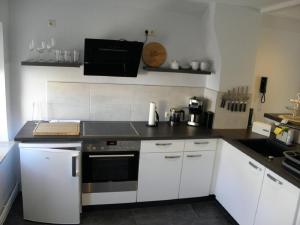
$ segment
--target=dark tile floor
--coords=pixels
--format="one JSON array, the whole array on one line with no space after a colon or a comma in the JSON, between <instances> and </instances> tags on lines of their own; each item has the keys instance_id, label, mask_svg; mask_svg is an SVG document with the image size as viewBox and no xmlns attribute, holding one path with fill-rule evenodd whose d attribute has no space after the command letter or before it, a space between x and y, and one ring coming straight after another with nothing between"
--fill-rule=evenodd
<instances>
[{"instance_id":1,"label":"dark tile floor","mask_svg":"<svg viewBox=\"0 0 300 225\"><path fill-rule=\"evenodd\" d=\"M128 207L122 206L118 206L118 208L111 209L107 208L93 208L83 211L81 218L81 224L86 225L228 225L232 224L236 225L236 223L227 213L217 201L213 199L206 200L190 203L173 203L156 206L146 206L136 207L132 206ZM22 203L21 196L18 196L4 225L43 225L40 223L35 223L23 220L22 209Z\"/></svg>"}]
</instances>

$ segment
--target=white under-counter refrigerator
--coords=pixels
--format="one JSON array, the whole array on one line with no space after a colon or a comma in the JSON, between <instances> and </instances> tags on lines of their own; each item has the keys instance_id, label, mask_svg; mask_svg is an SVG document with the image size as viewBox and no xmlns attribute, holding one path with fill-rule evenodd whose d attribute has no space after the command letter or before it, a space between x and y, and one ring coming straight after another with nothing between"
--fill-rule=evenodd
<instances>
[{"instance_id":1,"label":"white under-counter refrigerator","mask_svg":"<svg viewBox=\"0 0 300 225\"><path fill-rule=\"evenodd\" d=\"M23 203L24 219L37 222L59 224L80 224L81 198L81 175L81 166L80 162L81 154L81 142L74 143L19 143L20 151L21 171L22 193Z\"/></svg>"}]
</instances>

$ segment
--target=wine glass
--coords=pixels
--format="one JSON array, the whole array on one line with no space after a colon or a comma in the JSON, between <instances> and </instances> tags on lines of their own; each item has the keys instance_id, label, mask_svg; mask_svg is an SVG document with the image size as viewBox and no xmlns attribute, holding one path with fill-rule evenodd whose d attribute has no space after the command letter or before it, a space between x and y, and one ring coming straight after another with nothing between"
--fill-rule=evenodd
<instances>
[{"instance_id":1,"label":"wine glass","mask_svg":"<svg viewBox=\"0 0 300 225\"><path fill-rule=\"evenodd\" d=\"M53 52L54 46L55 48L55 39L53 38L51 38L47 43L46 47L47 49L49 62L51 62L53 59L54 61L55 55L54 53L53 55L51 54L56 52Z\"/></svg>"},{"instance_id":2,"label":"wine glass","mask_svg":"<svg viewBox=\"0 0 300 225\"><path fill-rule=\"evenodd\" d=\"M41 47L37 48L37 50L39 53L39 61L42 62L43 60L43 56L42 55L44 52L46 48L46 42L44 41L41 42Z\"/></svg>"},{"instance_id":3,"label":"wine glass","mask_svg":"<svg viewBox=\"0 0 300 225\"><path fill-rule=\"evenodd\" d=\"M51 38L50 41L51 47L54 48L56 44L56 42L54 38Z\"/></svg>"},{"instance_id":4,"label":"wine glass","mask_svg":"<svg viewBox=\"0 0 300 225\"><path fill-rule=\"evenodd\" d=\"M35 48L35 44L34 40L31 40L29 44L29 49L30 53L29 58L30 61L34 61L34 54Z\"/></svg>"}]
</instances>

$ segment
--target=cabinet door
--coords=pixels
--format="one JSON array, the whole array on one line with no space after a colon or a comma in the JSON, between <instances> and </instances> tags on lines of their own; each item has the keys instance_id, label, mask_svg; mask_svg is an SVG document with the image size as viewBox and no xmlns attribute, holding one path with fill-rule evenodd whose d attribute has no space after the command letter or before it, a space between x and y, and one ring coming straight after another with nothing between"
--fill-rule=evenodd
<instances>
[{"instance_id":1,"label":"cabinet door","mask_svg":"<svg viewBox=\"0 0 300 225\"><path fill-rule=\"evenodd\" d=\"M24 219L42 223L65 224L76 224L80 223L80 171L79 167L80 163L80 152L68 150L60 149L26 148L20 148L21 175L22 187L22 192L24 215Z\"/></svg>"},{"instance_id":2,"label":"cabinet door","mask_svg":"<svg viewBox=\"0 0 300 225\"><path fill-rule=\"evenodd\" d=\"M300 208L298 208L296 221L295 225L300 225ZM300 199L299 200L300 202Z\"/></svg>"},{"instance_id":3,"label":"cabinet door","mask_svg":"<svg viewBox=\"0 0 300 225\"><path fill-rule=\"evenodd\" d=\"M199 151L197 152L185 152L183 158L183 164L181 178L179 198L187 198L207 196L209 195L213 168L215 151Z\"/></svg>"},{"instance_id":4,"label":"cabinet door","mask_svg":"<svg viewBox=\"0 0 300 225\"><path fill-rule=\"evenodd\" d=\"M253 225L263 179L265 168L261 165L226 142L223 142L223 145L221 149L221 153L220 164L216 184L216 198L238 223L244 225Z\"/></svg>"},{"instance_id":5,"label":"cabinet door","mask_svg":"<svg viewBox=\"0 0 300 225\"><path fill-rule=\"evenodd\" d=\"M261 195L258 206L257 213L255 221L255 225L264 225L268 224L277 225L292 225L294 224L299 196L299 189L282 178L271 171L266 169Z\"/></svg>"},{"instance_id":6,"label":"cabinet door","mask_svg":"<svg viewBox=\"0 0 300 225\"><path fill-rule=\"evenodd\" d=\"M179 191L180 179L182 164L182 152L177 153L142 153L140 156L139 170L138 187L138 194L137 198L139 202L146 201L155 201L162 200L177 199Z\"/></svg>"}]
</instances>

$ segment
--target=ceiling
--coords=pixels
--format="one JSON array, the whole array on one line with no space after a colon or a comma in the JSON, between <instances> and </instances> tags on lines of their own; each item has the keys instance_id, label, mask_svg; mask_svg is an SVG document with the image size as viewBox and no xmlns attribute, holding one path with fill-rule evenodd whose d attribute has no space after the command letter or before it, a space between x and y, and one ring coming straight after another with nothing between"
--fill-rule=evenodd
<instances>
[{"instance_id":1,"label":"ceiling","mask_svg":"<svg viewBox=\"0 0 300 225\"><path fill-rule=\"evenodd\" d=\"M289 18L296 19L300 20L300 5L292 7L291 7L284 9L279 10L275 12L271 13L272 15L285 17Z\"/></svg>"},{"instance_id":2,"label":"ceiling","mask_svg":"<svg viewBox=\"0 0 300 225\"><path fill-rule=\"evenodd\" d=\"M231 4L249 7L254 8L260 10L267 7L273 6L278 4L291 2L291 0L215 0L216 2L223 3ZM297 6L295 6L278 10L270 12L269 14L283 17L296 19L300 20L300 4ZM193 0L196 1L202 1L200 0Z\"/></svg>"},{"instance_id":3,"label":"ceiling","mask_svg":"<svg viewBox=\"0 0 300 225\"><path fill-rule=\"evenodd\" d=\"M215 0L215 2L231 4L243 6L259 9L280 3L287 2L291 1L289 0ZM211 2L211 0L210 0L194 0L192 1L204 2L202 1Z\"/></svg>"},{"instance_id":4,"label":"ceiling","mask_svg":"<svg viewBox=\"0 0 300 225\"><path fill-rule=\"evenodd\" d=\"M221 3L236 5L253 8L259 10L275 6L279 5L277 4L287 3L286 5L292 2L296 1L300 3L300 0L150 0L152 1L146 0L129 0L125 1L118 1L118 4L127 4L127 2L135 3L136 7L144 7L147 9L153 9L157 10L157 9L181 13L187 13L191 15L191 13L195 15L200 15L206 11L207 5L206 3L214 2ZM300 19L300 5L298 6L292 7L266 13L272 15L293 18Z\"/></svg>"}]
</instances>

